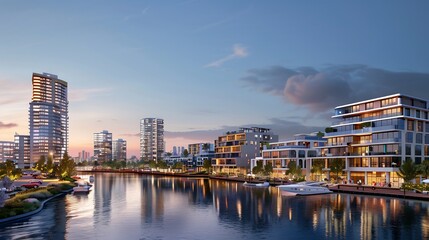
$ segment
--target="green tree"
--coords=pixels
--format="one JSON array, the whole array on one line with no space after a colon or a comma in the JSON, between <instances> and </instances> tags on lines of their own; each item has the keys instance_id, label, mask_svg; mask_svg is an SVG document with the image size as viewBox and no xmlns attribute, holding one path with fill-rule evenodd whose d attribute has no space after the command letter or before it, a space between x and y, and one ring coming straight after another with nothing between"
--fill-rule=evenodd
<instances>
[{"instance_id":1,"label":"green tree","mask_svg":"<svg viewBox=\"0 0 429 240\"><path fill-rule=\"evenodd\" d=\"M254 168L253 166L252 173L253 174L257 175L258 174L262 174L264 169L263 166L263 165L262 161L258 161L256 162L257 164Z\"/></svg>"},{"instance_id":2,"label":"green tree","mask_svg":"<svg viewBox=\"0 0 429 240\"><path fill-rule=\"evenodd\" d=\"M203 164L203 168L206 169L207 173L210 173L211 171L212 166L211 161L210 159L205 159L207 160L204 160Z\"/></svg>"},{"instance_id":3,"label":"green tree","mask_svg":"<svg viewBox=\"0 0 429 240\"><path fill-rule=\"evenodd\" d=\"M15 163L11 160L7 160L5 163L5 170L6 176L11 177L13 176L13 171L15 168Z\"/></svg>"},{"instance_id":4,"label":"green tree","mask_svg":"<svg viewBox=\"0 0 429 240\"><path fill-rule=\"evenodd\" d=\"M48 160L46 162L46 169L45 167L46 173L50 174L51 172L52 174L54 164L53 163L53 159L51 155L49 157L48 155Z\"/></svg>"},{"instance_id":5,"label":"green tree","mask_svg":"<svg viewBox=\"0 0 429 240\"><path fill-rule=\"evenodd\" d=\"M264 175L269 176L271 175L273 171L273 167L271 163L267 163L264 167Z\"/></svg>"},{"instance_id":6,"label":"green tree","mask_svg":"<svg viewBox=\"0 0 429 240\"><path fill-rule=\"evenodd\" d=\"M337 180L338 182L339 174L343 172L344 167L344 163L342 159L338 158L336 158L332 160L330 167L330 171L335 174L336 178L336 182Z\"/></svg>"},{"instance_id":7,"label":"green tree","mask_svg":"<svg viewBox=\"0 0 429 240\"><path fill-rule=\"evenodd\" d=\"M319 131L316 136L320 138L324 137L325 134L323 132Z\"/></svg>"},{"instance_id":8,"label":"green tree","mask_svg":"<svg viewBox=\"0 0 429 240\"><path fill-rule=\"evenodd\" d=\"M183 154L184 157L188 157L189 153L187 149L184 149Z\"/></svg>"},{"instance_id":9,"label":"green tree","mask_svg":"<svg viewBox=\"0 0 429 240\"><path fill-rule=\"evenodd\" d=\"M182 162L175 162L172 167L174 169L182 169L184 165Z\"/></svg>"},{"instance_id":10,"label":"green tree","mask_svg":"<svg viewBox=\"0 0 429 240\"><path fill-rule=\"evenodd\" d=\"M399 171L398 173L397 171L398 176L399 176L404 179L404 182L409 182L414 179L415 179L418 173L418 171L417 167L411 159L408 159L400 166Z\"/></svg>"},{"instance_id":11,"label":"green tree","mask_svg":"<svg viewBox=\"0 0 429 240\"><path fill-rule=\"evenodd\" d=\"M425 160L420 164L418 165L418 169L420 174L425 178L427 179L429 175L429 160Z\"/></svg>"},{"instance_id":12,"label":"green tree","mask_svg":"<svg viewBox=\"0 0 429 240\"><path fill-rule=\"evenodd\" d=\"M44 155L42 155L36 163L35 168L41 172L44 172L45 170L45 163L46 159Z\"/></svg>"},{"instance_id":13,"label":"green tree","mask_svg":"<svg viewBox=\"0 0 429 240\"><path fill-rule=\"evenodd\" d=\"M316 160L313 160L312 166L310 171L312 171L310 172L316 176L316 177L321 175L323 170L324 164L324 160L318 159L314 159Z\"/></svg>"},{"instance_id":14,"label":"green tree","mask_svg":"<svg viewBox=\"0 0 429 240\"><path fill-rule=\"evenodd\" d=\"M288 174L291 179L296 179L301 177L302 175L302 170L300 166L295 162L297 161L290 161L287 166L288 168L288 170L286 172L287 176Z\"/></svg>"},{"instance_id":15,"label":"green tree","mask_svg":"<svg viewBox=\"0 0 429 240\"><path fill-rule=\"evenodd\" d=\"M157 165L159 168L163 169L167 169L168 167L167 163L164 161L159 161Z\"/></svg>"},{"instance_id":16,"label":"green tree","mask_svg":"<svg viewBox=\"0 0 429 240\"><path fill-rule=\"evenodd\" d=\"M151 160L151 162L150 160L148 164L150 168L157 168L157 163L155 161Z\"/></svg>"},{"instance_id":17,"label":"green tree","mask_svg":"<svg viewBox=\"0 0 429 240\"><path fill-rule=\"evenodd\" d=\"M63 157L60 161L59 166L58 173L60 173L59 177L61 178L70 177L74 175L76 170L75 167L75 162L68 156L67 152L65 153L64 153Z\"/></svg>"}]
</instances>

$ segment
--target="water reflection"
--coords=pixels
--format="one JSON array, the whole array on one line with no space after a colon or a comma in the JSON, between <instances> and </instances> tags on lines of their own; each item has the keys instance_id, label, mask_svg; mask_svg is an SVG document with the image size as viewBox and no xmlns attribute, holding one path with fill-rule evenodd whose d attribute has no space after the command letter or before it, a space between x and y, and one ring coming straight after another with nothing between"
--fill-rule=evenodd
<instances>
[{"instance_id":1,"label":"water reflection","mask_svg":"<svg viewBox=\"0 0 429 240\"><path fill-rule=\"evenodd\" d=\"M87 195L69 195L49 203L44 211L24 221L0 225L0 239L19 239L23 238L42 239L120 239L125 236L129 239L266 239L270 238L305 239L359 239L422 239L429 238L429 206L427 202L379 197L339 194L299 197L285 197L275 188L246 188L240 183L203 179L192 179L105 173L95 175L93 190Z\"/></svg>"}]
</instances>

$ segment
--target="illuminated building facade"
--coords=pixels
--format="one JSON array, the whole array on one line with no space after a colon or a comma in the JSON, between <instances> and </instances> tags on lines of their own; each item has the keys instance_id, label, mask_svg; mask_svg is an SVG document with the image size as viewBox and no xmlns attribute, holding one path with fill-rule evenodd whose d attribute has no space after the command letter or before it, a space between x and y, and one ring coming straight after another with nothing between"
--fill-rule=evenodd
<instances>
[{"instance_id":1,"label":"illuminated building facade","mask_svg":"<svg viewBox=\"0 0 429 240\"><path fill-rule=\"evenodd\" d=\"M215 156L212 160L212 167L215 172L222 172L230 174L246 174L250 172L250 160L260 156L264 146L269 143L278 141L278 135L274 135L268 128L250 127L252 128L241 128L237 131L229 132L222 136L219 136L215 142Z\"/></svg>"},{"instance_id":2,"label":"illuminated building facade","mask_svg":"<svg viewBox=\"0 0 429 240\"><path fill-rule=\"evenodd\" d=\"M14 139L14 158L19 168L24 169L26 169L31 168L30 159L30 136L28 135L23 135L15 134Z\"/></svg>"},{"instance_id":3,"label":"illuminated building facade","mask_svg":"<svg viewBox=\"0 0 429 240\"><path fill-rule=\"evenodd\" d=\"M0 141L0 162L5 162L8 160L14 161L14 146L15 146L14 142L10 141Z\"/></svg>"},{"instance_id":4,"label":"illuminated building facade","mask_svg":"<svg viewBox=\"0 0 429 240\"><path fill-rule=\"evenodd\" d=\"M163 153L165 149L164 134L164 120L157 118L145 118L140 120L140 154L142 159L148 161L157 161L161 158Z\"/></svg>"},{"instance_id":5,"label":"illuminated building facade","mask_svg":"<svg viewBox=\"0 0 429 240\"><path fill-rule=\"evenodd\" d=\"M116 139L118 140L113 140L113 144L112 148L113 154L113 160L126 160L127 158L127 141L122 139Z\"/></svg>"},{"instance_id":6,"label":"illuminated building facade","mask_svg":"<svg viewBox=\"0 0 429 240\"><path fill-rule=\"evenodd\" d=\"M106 130L101 131L103 132L95 133L93 134L94 140L94 159L98 161L100 163L113 160L112 159L112 133L110 133Z\"/></svg>"},{"instance_id":7,"label":"illuminated building facade","mask_svg":"<svg viewBox=\"0 0 429 240\"><path fill-rule=\"evenodd\" d=\"M33 163L39 160L41 156L45 156L52 155L54 162L59 162L68 148L68 132L69 128L68 105L67 89L68 85L65 81L58 79L58 76L46 73L41 74L37 73L33 73L32 78L32 99L29 110L30 118L29 129L30 127L30 162Z\"/></svg>"},{"instance_id":8,"label":"illuminated building facade","mask_svg":"<svg viewBox=\"0 0 429 240\"><path fill-rule=\"evenodd\" d=\"M342 178L356 182L360 180L365 184L389 184L398 187L403 181L397 174L398 168L407 159L412 159L417 165L429 157L429 126L427 101L422 99L401 94L395 94L382 97L335 107L334 123L326 132L327 145L320 147L322 159L326 160L327 172L333 161L340 159L344 165L344 171L347 175Z\"/></svg>"}]
</instances>

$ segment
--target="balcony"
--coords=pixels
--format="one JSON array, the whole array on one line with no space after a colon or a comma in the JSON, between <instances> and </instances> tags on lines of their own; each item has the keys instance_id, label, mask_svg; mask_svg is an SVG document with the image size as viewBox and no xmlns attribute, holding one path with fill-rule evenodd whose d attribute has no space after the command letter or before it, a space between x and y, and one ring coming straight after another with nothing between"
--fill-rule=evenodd
<instances>
[{"instance_id":1,"label":"balcony","mask_svg":"<svg viewBox=\"0 0 429 240\"><path fill-rule=\"evenodd\" d=\"M345 131L337 132L326 133L325 136L326 137L330 137L344 135L355 135L369 133L384 131L394 130L398 130L400 129L398 125L391 125L387 126L375 127L370 127L354 130Z\"/></svg>"},{"instance_id":2,"label":"balcony","mask_svg":"<svg viewBox=\"0 0 429 240\"><path fill-rule=\"evenodd\" d=\"M375 120L377 120L385 118L398 116L402 116L402 114L400 113L395 113L393 114L387 114L376 116L364 118L350 119L351 120L340 119L332 122L334 123L331 124L335 125L339 125L352 123L368 121Z\"/></svg>"}]
</instances>

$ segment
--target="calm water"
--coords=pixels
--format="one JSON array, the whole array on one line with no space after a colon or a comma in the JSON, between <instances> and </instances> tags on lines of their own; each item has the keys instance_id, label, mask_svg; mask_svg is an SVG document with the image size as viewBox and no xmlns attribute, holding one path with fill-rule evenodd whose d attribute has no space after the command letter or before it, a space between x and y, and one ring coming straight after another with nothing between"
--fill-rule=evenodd
<instances>
[{"instance_id":1,"label":"calm water","mask_svg":"<svg viewBox=\"0 0 429 240\"><path fill-rule=\"evenodd\" d=\"M314 239L429 239L429 202L344 194L336 194L301 197L289 197L281 196L276 188L260 189L244 188L241 183L227 182L203 179L185 179L123 174L113 174L96 174L93 189L88 195L76 195L70 194L49 203L42 212L24 221L4 225L0 225L0 239L158 239Z\"/></svg>"}]
</instances>

